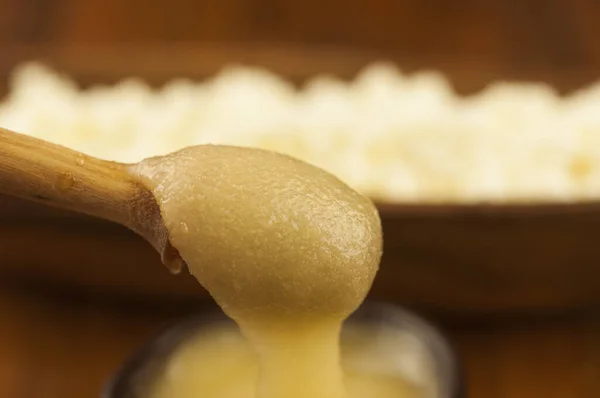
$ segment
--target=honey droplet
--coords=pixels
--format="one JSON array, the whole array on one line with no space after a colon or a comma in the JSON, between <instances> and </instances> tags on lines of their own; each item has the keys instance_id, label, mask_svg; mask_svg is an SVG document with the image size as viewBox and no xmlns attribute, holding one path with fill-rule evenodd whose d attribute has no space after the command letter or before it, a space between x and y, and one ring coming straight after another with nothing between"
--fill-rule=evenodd
<instances>
[{"instance_id":1,"label":"honey droplet","mask_svg":"<svg viewBox=\"0 0 600 398\"><path fill-rule=\"evenodd\" d=\"M79 166L83 166L85 163L85 156L83 154L79 154L76 156L75 163Z\"/></svg>"},{"instance_id":2,"label":"honey droplet","mask_svg":"<svg viewBox=\"0 0 600 398\"><path fill-rule=\"evenodd\" d=\"M162 259L163 263L170 272L175 275L180 274L183 269L187 267L186 263L181 257L177 249L176 249L168 242L162 254Z\"/></svg>"},{"instance_id":3,"label":"honey droplet","mask_svg":"<svg viewBox=\"0 0 600 398\"><path fill-rule=\"evenodd\" d=\"M73 187L75 183L75 179L72 173L68 172L59 177L55 187L56 188L61 191L66 191Z\"/></svg>"},{"instance_id":4,"label":"honey droplet","mask_svg":"<svg viewBox=\"0 0 600 398\"><path fill-rule=\"evenodd\" d=\"M178 258L172 258L167 261L163 262L168 270L171 274L176 275L180 274L185 266L184 267L184 262L182 259Z\"/></svg>"}]
</instances>

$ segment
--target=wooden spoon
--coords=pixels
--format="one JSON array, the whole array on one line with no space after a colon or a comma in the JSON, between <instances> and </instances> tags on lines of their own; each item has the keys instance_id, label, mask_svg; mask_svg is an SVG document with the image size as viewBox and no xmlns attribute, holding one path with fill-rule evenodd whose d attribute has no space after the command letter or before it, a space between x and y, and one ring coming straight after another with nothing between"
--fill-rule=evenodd
<instances>
[{"instance_id":1,"label":"wooden spoon","mask_svg":"<svg viewBox=\"0 0 600 398\"><path fill-rule=\"evenodd\" d=\"M163 262L172 273L179 273L185 265L178 252L170 243L168 232L163 222L159 206L152 192L145 187L128 169L131 165L101 160L61 146L0 128L0 193L17 197L94 216L118 223L136 232L149 242L161 255Z\"/></svg>"}]
</instances>

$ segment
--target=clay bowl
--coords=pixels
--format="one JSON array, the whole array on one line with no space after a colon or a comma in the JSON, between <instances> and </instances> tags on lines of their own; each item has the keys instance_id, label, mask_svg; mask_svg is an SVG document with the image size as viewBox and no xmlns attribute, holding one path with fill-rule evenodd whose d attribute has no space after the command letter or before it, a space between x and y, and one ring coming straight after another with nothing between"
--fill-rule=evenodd
<instances>
[{"instance_id":1,"label":"clay bowl","mask_svg":"<svg viewBox=\"0 0 600 398\"><path fill-rule=\"evenodd\" d=\"M385 236L385 251L380 273L372 291L373 298L402 303L423 309L453 315L520 313L547 311L580 311L600 304L600 247L596 237L600 232L600 201L586 203L501 205L497 204L457 205L379 204ZM190 276L171 277L160 263L158 256L143 240L121 227L97 220L8 198L0 198L0 281L25 281L138 300L198 301L210 298ZM298 82L319 72L326 72L349 78L371 60L382 58L379 53L325 49L262 46L248 48L199 47L139 48L122 47L75 49L29 48L6 49L0 62L0 75L6 75L11 68L24 60L39 59L74 77L84 85L95 83L112 83L128 76L139 76L154 84L160 84L176 76L200 78L212 75L223 65L233 61L265 66ZM484 73L462 75L454 73L464 87L481 85L488 76ZM445 70L462 70L459 66L447 64Z\"/></svg>"},{"instance_id":2,"label":"clay bowl","mask_svg":"<svg viewBox=\"0 0 600 398\"><path fill-rule=\"evenodd\" d=\"M415 361L418 369L426 369L426 380L433 380L431 396L437 398L462 398L466 397L463 375L458 358L442 333L425 320L399 307L385 304L378 304L367 302L346 321L346 325L358 324L367 325L377 330L384 327L392 329L398 336L399 346L390 348L391 352L396 351L398 356L404 356L399 361ZM218 310L210 310L168 328L130 357L107 384L100 398L144 398L144 392L148 385L148 381L160 375L166 360L179 346L204 328L214 326L220 323L233 323Z\"/></svg>"}]
</instances>

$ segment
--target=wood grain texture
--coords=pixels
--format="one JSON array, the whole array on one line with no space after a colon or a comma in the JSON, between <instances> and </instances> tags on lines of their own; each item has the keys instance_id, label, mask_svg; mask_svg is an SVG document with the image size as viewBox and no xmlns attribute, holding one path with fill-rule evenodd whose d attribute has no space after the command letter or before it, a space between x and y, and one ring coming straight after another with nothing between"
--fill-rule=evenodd
<instances>
[{"instance_id":1,"label":"wood grain texture","mask_svg":"<svg viewBox=\"0 0 600 398\"><path fill-rule=\"evenodd\" d=\"M600 222L600 203L570 205L506 206L400 206L380 205L385 240L382 264L371 293L371 297L415 306L424 310L455 317L490 316L509 313L572 312L590 311L600 306L600 257L596 237ZM106 296L126 296L132 299L146 301L165 300L191 302L206 300L208 296L189 275L170 276L160 263L160 258L146 242L123 227L91 218L54 210L44 210L33 204L3 197L0 209L0 275L20 279L44 281L77 291L90 290Z\"/></svg>"},{"instance_id":2,"label":"wood grain texture","mask_svg":"<svg viewBox=\"0 0 600 398\"><path fill-rule=\"evenodd\" d=\"M101 160L82 154L70 149L25 135L16 133L0 128L0 191L5 194L52 206L69 209L128 225L132 224L130 207L145 189L126 171L125 165Z\"/></svg>"},{"instance_id":3,"label":"wood grain texture","mask_svg":"<svg viewBox=\"0 0 600 398\"><path fill-rule=\"evenodd\" d=\"M107 220L125 226L145 238L161 255L162 260L173 273L180 273L183 263L177 250L170 244L159 206L153 194L144 183L127 170L128 165L103 160L39 139L0 128L0 193L41 204L70 210Z\"/></svg>"},{"instance_id":4,"label":"wood grain texture","mask_svg":"<svg viewBox=\"0 0 600 398\"><path fill-rule=\"evenodd\" d=\"M465 361L471 397L504 398L546 397L553 398L574 398L598 396L600 392L600 319L597 313L593 316L585 318L551 319L542 319L523 321L513 324L509 320L502 324L481 324L474 326L453 329L451 333Z\"/></svg>"},{"instance_id":5,"label":"wood grain texture","mask_svg":"<svg viewBox=\"0 0 600 398\"><path fill-rule=\"evenodd\" d=\"M481 88L481 80L502 78L555 81L568 74L578 77L561 88L572 89L597 78L600 65L600 51L597 45L600 35L596 21L600 14L600 3L592 0L526 0L520 1L482 0L378 0L366 2L334 0L327 1L307 0L300 2L277 0L170 0L123 1L117 0L0 0L0 18L8 14L0 35L0 43L49 45L63 48L86 47L101 45L130 44L150 46L188 44L193 46L214 43L229 45L254 45L262 43L356 48L379 52L409 68L439 68L450 76L460 90L466 92Z\"/></svg>"},{"instance_id":6,"label":"wood grain texture","mask_svg":"<svg viewBox=\"0 0 600 398\"><path fill-rule=\"evenodd\" d=\"M30 296L3 286L0 293L0 396L25 398L76 397L97 397L101 387L118 365L135 346L158 330L168 317L164 315L142 315L117 311L101 306L97 307L76 296L57 300L47 296Z\"/></svg>"}]
</instances>

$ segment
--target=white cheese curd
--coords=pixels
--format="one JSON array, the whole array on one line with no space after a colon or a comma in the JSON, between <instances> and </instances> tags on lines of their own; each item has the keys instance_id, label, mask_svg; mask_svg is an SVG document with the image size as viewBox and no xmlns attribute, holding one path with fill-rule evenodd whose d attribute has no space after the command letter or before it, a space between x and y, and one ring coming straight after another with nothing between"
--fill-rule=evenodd
<instances>
[{"instance_id":1,"label":"white cheese curd","mask_svg":"<svg viewBox=\"0 0 600 398\"><path fill-rule=\"evenodd\" d=\"M216 76L201 83L177 78L161 88L153 89L139 79L127 79L118 84L82 90L70 79L37 63L23 64L13 73L9 93L0 105L0 126L70 147L104 159L135 163L150 156L163 155L187 146L212 143L255 147L278 151L312 163L333 173L357 190L373 198L395 203L408 202L451 202L572 201L600 198L600 82L563 97L547 84L499 82L491 84L479 93L466 97L458 96L443 75L432 70L406 75L394 63L381 62L365 67L350 83L331 76L316 76L298 90L289 82L265 69L236 65L227 66Z\"/></svg>"}]
</instances>

